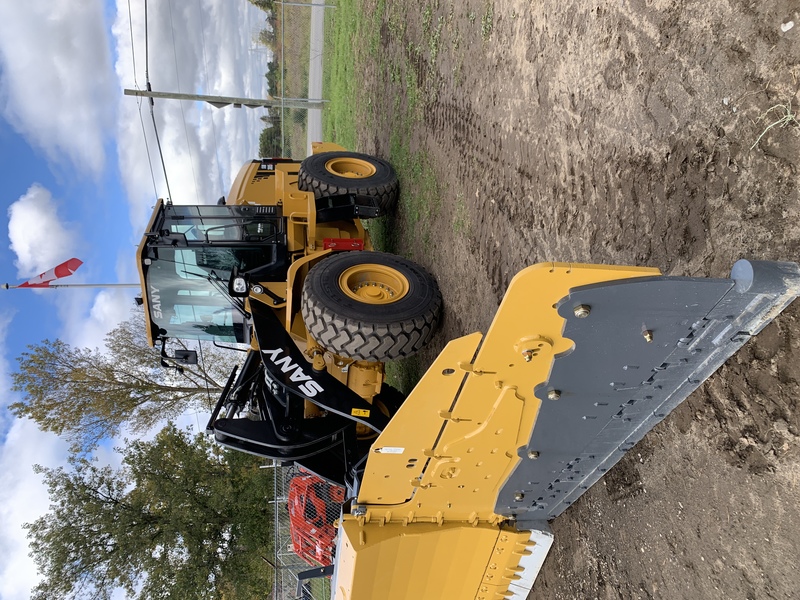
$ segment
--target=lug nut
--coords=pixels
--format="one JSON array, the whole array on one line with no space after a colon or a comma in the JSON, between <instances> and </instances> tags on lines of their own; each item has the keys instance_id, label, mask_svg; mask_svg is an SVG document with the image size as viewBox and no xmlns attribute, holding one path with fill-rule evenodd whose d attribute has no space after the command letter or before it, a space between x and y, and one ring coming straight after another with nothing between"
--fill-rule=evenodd
<instances>
[{"instance_id":1,"label":"lug nut","mask_svg":"<svg viewBox=\"0 0 800 600\"><path fill-rule=\"evenodd\" d=\"M582 304L575 307L573 311L575 316L578 318L585 318L589 316L591 308L587 305Z\"/></svg>"}]
</instances>

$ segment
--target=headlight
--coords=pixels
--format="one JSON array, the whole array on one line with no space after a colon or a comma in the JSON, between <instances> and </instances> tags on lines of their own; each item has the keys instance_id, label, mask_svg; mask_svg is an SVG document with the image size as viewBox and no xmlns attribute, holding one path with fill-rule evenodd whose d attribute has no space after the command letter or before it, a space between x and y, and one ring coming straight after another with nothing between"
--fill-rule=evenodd
<instances>
[{"instance_id":1,"label":"headlight","mask_svg":"<svg viewBox=\"0 0 800 600\"><path fill-rule=\"evenodd\" d=\"M232 286L233 292L239 294L243 294L247 292L247 283L244 277L235 277L233 281Z\"/></svg>"}]
</instances>

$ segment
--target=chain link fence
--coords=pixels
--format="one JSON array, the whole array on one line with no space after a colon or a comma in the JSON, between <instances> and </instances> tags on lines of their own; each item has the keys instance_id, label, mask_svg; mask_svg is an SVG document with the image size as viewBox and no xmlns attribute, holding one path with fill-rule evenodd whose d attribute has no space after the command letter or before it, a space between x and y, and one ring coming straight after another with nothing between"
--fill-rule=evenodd
<instances>
[{"instance_id":1,"label":"chain link fence","mask_svg":"<svg viewBox=\"0 0 800 600\"><path fill-rule=\"evenodd\" d=\"M293 2L274 2L272 10L266 12L264 28L256 34L257 43L271 53L272 59L268 64L267 80L270 95L280 102L280 107L270 108L262 119L266 128L261 134L260 143L263 156L279 156L302 158L310 153L310 141L320 141L322 133L321 126L323 101L322 97L322 77L324 46L324 22L331 17L336 6L324 0L304 0Z\"/></svg>"},{"instance_id":2,"label":"chain link fence","mask_svg":"<svg viewBox=\"0 0 800 600\"><path fill-rule=\"evenodd\" d=\"M330 580L324 577L307 580L298 588L298 574L314 567L332 564L336 537L334 522L339 518L344 497L344 489L333 485L295 467L268 466L274 477L273 524L275 540L274 555L270 562L275 575L271 600L328 600L331 596Z\"/></svg>"}]
</instances>

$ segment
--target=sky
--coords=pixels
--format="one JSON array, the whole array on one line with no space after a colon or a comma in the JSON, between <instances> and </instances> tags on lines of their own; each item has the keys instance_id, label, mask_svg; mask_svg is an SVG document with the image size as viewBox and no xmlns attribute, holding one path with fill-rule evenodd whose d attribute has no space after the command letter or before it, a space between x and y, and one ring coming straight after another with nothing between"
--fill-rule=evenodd
<instances>
[{"instance_id":1,"label":"sky","mask_svg":"<svg viewBox=\"0 0 800 600\"><path fill-rule=\"evenodd\" d=\"M147 73L155 91L266 98L267 53L253 42L265 16L245 0L148 0L145 50L145 0L75 0L71 2L29 1L0 3L0 170L3 186L0 198L8 226L0 228L0 283L18 284L75 256L85 264L64 283L138 282L134 252L158 196L183 204L213 203L226 192L241 165L257 155L261 109L214 108L203 103L156 99L154 109L168 181L166 186L147 101L122 94L124 89L145 89ZM31 421L15 419L6 406L20 398L12 392L10 376L27 345L58 338L76 347L102 347L105 334L129 314L137 290L78 288L66 290L0 290L0 489L0 600L26 600L37 578L22 525L46 513L49 503L46 490L32 468L33 463L53 467L66 464L66 443L54 435L40 432Z\"/></svg>"}]
</instances>

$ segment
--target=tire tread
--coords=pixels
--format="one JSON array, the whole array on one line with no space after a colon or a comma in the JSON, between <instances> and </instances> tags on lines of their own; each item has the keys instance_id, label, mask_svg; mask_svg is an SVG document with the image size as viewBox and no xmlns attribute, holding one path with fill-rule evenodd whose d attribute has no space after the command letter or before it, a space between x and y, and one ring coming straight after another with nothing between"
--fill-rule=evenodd
<instances>
[{"instance_id":1,"label":"tire tread","mask_svg":"<svg viewBox=\"0 0 800 600\"><path fill-rule=\"evenodd\" d=\"M311 337L329 351L358 360L368 360L385 361L408 357L422 349L431 339L440 320L442 304L442 297L434 281L433 300L421 314L406 320L388 323L370 323L362 320L343 317L317 297L308 281L302 291L302 313L306 327Z\"/></svg>"}]
</instances>

